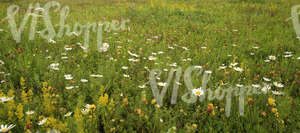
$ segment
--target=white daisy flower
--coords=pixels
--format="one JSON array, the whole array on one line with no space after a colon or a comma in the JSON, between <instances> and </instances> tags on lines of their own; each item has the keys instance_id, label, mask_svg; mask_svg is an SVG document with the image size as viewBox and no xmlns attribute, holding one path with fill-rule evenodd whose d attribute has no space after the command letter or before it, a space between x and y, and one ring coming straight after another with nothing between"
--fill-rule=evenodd
<instances>
[{"instance_id":1,"label":"white daisy flower","mask_svg":"<svg viewBox=\"0 0 300 133\"><path fill-rule=\"evenodd\" d=\"M169 45L168 49L174 49L174 47L170 46Z\"/></svg>"},{"instance_id":2,"label":"white daisy flower","mask_svg":"<svg viewBox=\"0 0 300 133\"><path fill-rule=\"evenodd\" d=\"M35 111L29 111L25 112L27 115L31 115L35 113Z\"/></svg>"},{"instance_id":3,"label":"white daisy flower","mask_svg":"<svg viewBox=\"0 0 300 133\"><path fill-rule=\"evenodd\" d=\"M252 84L252 87L257 88L261 87L260 86L259 84Z\"/></svg>"},{"instance_id":4,"label":"white daisy flower","mask_svg":"<svg viewBox=\"0 0 300 133\"><path fill-rule=\"evenodd\" d=\"M228 67L226 66L219 66L219 68L220 70L225 69Z\"/></svg>"},{"instance_id":5,"label":"white daisy flower","mask_svg":"<svg viewBox=\"0 0 300 133\"><path fill-rule=\"evenodd\" d=\"M64 115L66 117L67 117L71 116L73 112L69 112Z\"/></svg>"},{"instance_id":6,"label":"white daisy flower","mask_svg":"<svg viewBox=\"0 0 300 133\"><path fill-rule=\"evenodd\" d=\"M72 74L70 74L64 75L65 79L68 80L72 80L74 78L70 75Z\"/></svg>"},{"instance_id":7,"label":"white daisy flower","mask_svg":"<svg viewBox=\"0 0 300 133\"><path fill-rule=\"evenodd\" d=\"M265 85L264 86L261 90L265 95L271 88L271 85L267 84Z\"/></svg>"},{"instance_id":8,"label":"white daisy flower","mask_svg":"<svg viewBox=\"0 0 300 133\"><path fill-rule=\"evenodd\" d=\"M263 80L268 82L272 80L271 79L264 77L263 76Z\"/></svg>"},{"instance_id":9,"label":"white daisy flower","mask_svg":"<svg viewBox=\"0 0 300 133\"><path fill-rule=\"evenodd\" d=\"M63 57L60 58L62 59L68 59L68 57L67 56L63 56Z\"/></svg>"},{"instance_id":10,"label":"white daisy flower","mask_svg":"<svg viewBox=\"0 0 300 133\"><path fill-rule=\"evenodd\" d=\"M138 59L137 59L132 58L128 59L128 61L133 62L138 62Z\"/></svg>"},{"instance_id":11,"label":"white daisy flower","mask_svg":"<svg viewBox=\"0 0 300 133\"><path fill-rule=\"evenodd\" d=\"M69 86L65 87L67 90L70 90L74 88L74 86Z\"/></svg>"},{"instance_id":12,"label":"white daisy flower","mask_svg":"<svg viewBox=\"0 0 300 133\"><path fill-rule=\"evenodd\" d=\"M200 87L200 88L194 89L193 88L192 93L197 96L205 95L204 94L204 90Z\"/></svg>"},{"instance_id":13,"label":"white daisy flower","mask_svg":"<svg viewBox=\"0 0 300 133\"><path fill-rule=\"evenodd\" d=\"M0 101L4 103L5 102L11 101L14 97L0 97Z\"/></svg>"},{"instance_id":14,"label":"white daisy flower","mask_svg":"<svg viewBox=\"0 0 300 133\"><path fill-rule=\"evenodd\" d=\"M89 81L86 79L83 79L79 80L83 83L85 83Z\"/></svg>"},{"instance_id":15,"label":"white daisy flower","mask_svg":"<svg viewBox=\"0 0 300 133\"><path fill-rule=\"evenodd\" d=\"M238 87L243 87L245 85L237 84L235 85Z\"/></svg>"},{"instance_id":16,"label":"white daisy flower","mask_svg":"<svg viewBox=\"0 0 300 133\"><path fill-rule=\"evenodd\" d=\"M108 51L108 50L110 46L108 43L104 43L101 45L103 46L99 48L100 53L101 52L105 52Z\"/></svg>"},{"instance_id":17,"label":"white daisy flower","mask_svg":"<svg viewBox=\"0 0 300 133\"><path fill-rule=\"evenodd\" d=\"M56 43L56 41L51 39L49 39L48 42L54 44Z\"/></svg>"},{"instance_id":18,"label":"white daisy flower","mask_svg":"<svg viewBox=\"0 0 300 133\"><path fill-rule=\"evenodd\" d=\"M277 95L283 95L285 93L278 91L272 91L272 94Z\"/></svg>"},{"instance_id":19,"label":"white daisy flower","mask_svg":"<svg viewBox=\"0 0 300 133\"><path fill-rule=\"evenodd\" d=\"M232 68L236 71L241 72L245 71L242 69L243 68L237 67Z\"/></svg>"},{"instance_id":20,"label":"white daisy flower","mask_svg":"<svg viewBox=\"0 0 300 133\"><path fill-rule=\"evenodd\" d=\"M163 54L165 52L161 51L158 51L158 54Z\"/></svg>"},{"instance_id":21,"label":"white daisy flower","mask_svg":"<svg viewBox=\"0 0 300 133\"><path fill-rule=\"evenodd\" d=\"M103 76L104 75L95 74L91 74L90 77L98 78L102 78Z\"/></svg>"},{"instance_id":22,"label":"white daisy flower","mask_svg":"<svg viewBox=\"0 0 300 133\"><path fill-rule=\"evenodd\" d=\"M273 82L274 86L275 86L279 88L283 88L284 86L284 84L277 82Z\"/></svg>"},{"instance_id":23,"label":"white daisy flower","mask_svg":"<svg viewBox=\"0 0 300 133\"><path fill-rule=\"evenodd\" d=\"M146 85L142 85L138 86L138 87L143 89L144 87L145 89Z\"/></svg>"},{"instance_id":24,"label":"white daisy flower","mask_svg":"<svg viewBox=\"0 0 300 133\"><path fill-rule=\"evenodd\" d=\"M1 125L0 132L3 133L7 132L16 126L12 124L10 125Z\"/></svg>"},{"instance_id":25,"label":"white daisy flower","mask_svg":"<svg viewBox=\"0 0 300 133\"><path fill-rule=\"evenodd\" d=\"M4 61L0 60L0 65L4 65L5 64Z\"/></svg>"},{"instance_id":26,"label":"white daisy flower","mask_svg":"<svg viewBox=\"0 0 300 133\"><path fill-rule=\"evenodd\" d=\"M38 122L38 125L42 125L46 123L47 122L47 118L44 119Z\"/></svg>"},{"instance_id":27,"label":"white daisy flower","mask_svg":"<svg viewBox=\"0 0 300 133\"><path fill-rule=\"evenodd\" d=\"M59 70L58 65L59 67L59 63L54 63L50 64L50 69L55 70Z\"/></svg>"},{"instance_id":28,"label":"white daisy flower","mask_svg":"<svg viewBox=\"0 0 300 133\"><path fill-rule=\"evenodd\" d=\"M231 68L239 64L237 63L232 63L228 66Z\"/></svg>"},{"instance_id":29,"label":"white daisy flower","mask_svg":"<svg viewBox=\"0 0 300 133\"><path fill-rule=\"evenodd\" d=\"M148 60L153 61L157 60L157 57L151 56L150 57L149 55Z\"/></svg>"},{"instance_id":30,"label":"white daisy flower","mask_svg":"<svg viewBox=\"0 0 300 133\"><path fill-rule=\"evenodd\" d=\"M188 50L190 50L186 47L182 47L183 49L187 51Z\"/></svg>"},{"instance_id":31,"label":"white daisy flower","mask_svg":"<svg viewBox=\"0 0 300 133\"><path fill-rule=\"evenodd\" d=\"M127 70L128 68L128 66L123 66L121 67L123 70Z\"/></svg>"},{"instance_id":32,"label":"white daisy flower","mask_svg":"<svg viewBox=\"0 0 300 133\"><path fill-rule=\"evenodd\" d=\"M177 65L176 61L175 63L169 65L172 67L176 67Z\"/></svg>"},{"instance_id":33,"label":"white daisy flower","mask_svg":"<svg viewBox=\"0 0 300 133\"><path fill-rule=\"evenodd\" d=\"M124 74L122 75L126 78L129 78L130 76L131 75Z\"/></svg>"},{"instance_id":34,"label":"white daisy flower","mask_svg":"<svg viewBox=\"0 0 300 133\"><path fill-rule=\"evenodd\" d=\"M285 58L288 58L294 56L291 54L287 55L284 55Z\"/></svg>"},{"instance_id":35,"label":"white daisy flower","mask_svg":"<svg viewBox=\"0 0 300 133\"><path fill-rule=\"evenodd\" d=\"M270 55L269 58L269 60L274 60L272 61L276 60L276 56Z\"/></svg>"}]
</instances>

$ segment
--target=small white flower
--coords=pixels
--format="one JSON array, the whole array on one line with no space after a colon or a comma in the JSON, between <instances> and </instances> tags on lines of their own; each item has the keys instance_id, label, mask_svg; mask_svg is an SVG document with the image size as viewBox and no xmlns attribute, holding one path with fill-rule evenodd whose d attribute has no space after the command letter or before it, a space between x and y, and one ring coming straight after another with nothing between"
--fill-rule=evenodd
<instances>
[{"instance_id":1,"label":"small white flower","mask_svg":"<svg viewBox=\"0 0 300 133\"><path fill-rule=\"evenodd\" d=\"M25 112L27 115L31 115L35 113L35 111L29 111Z\"/></svg>"},{"instance_id":2,"label":"small white flower","mask_svg":"<svg viewBox=\"0 0 300 133\"><path fill-rule=\"evenodd\" d=\"M67 81L68 80L72 80L74 78L69 74L65 75L64 76Z\"/></svg>"},{"instance_id":3,"label":"small white flower","mask_svg":"<svg viewBox=\"0 0 300 133\"><path fill-rule=\"evenodd\" d=\"M259 47L255 46L251 48L255 49L259 49Z\"/></svg>"},{"instance_id":4,"label":"small white flower","mask_svg":"<svg viewBox=\"0 0 300 133\"><path fill-rule=\"evenodd\" d=\"M201 49L207 49L207 47L201 47Z\"/></svg>"},{"instance_id":5,"label":"small white flower","mask_svg":"<svg viewBox=\"0 0 300 133\"><path fill-rule=\"evenodd\" d=\"M219 68L220 70L225 69L228 67L226 66L220 66Z\"/></svg>"},{"instance_id":6,"label":"small white flower","mask_svg":"<svg viewBox=\"0 0 300 133\"><path fill-rule=\"evenodd\" d=\"M267 59L268 60L264 60L264 62L268 62L267 63L271 61Z\"/></svg>"},{"instance_id":7,"label":"small white flower","mask_svg":"<svg viewBox=\"0 0 300 133\"><path fill-rule=\"evenodd\" d=\"M272 91L272 94L277 95L283 95L285 93L278 91Z\"/></svg>"},{"instance_id":8,"label":"small white flower","mask_svg":"<svg viewBox=\"0 0 300 133\"><path fill-rule=\"evenodd\" d=\"M121 67L123 70L127 70L128 68L128 66L123 66Z\"/></svg>"},{"instance_id":9,"label":"small white flower","mask_svg":"<svg viewBox=\"0 0 300 133\"><path fill-rule=\"evenodd\" d=\"M210 74L213 72L209 70L208 70L206 71L205 72L205 73Z\"/></svg>"},{"instance_id":10,"label":"small white flower","mask_svg":"<svg viewBox=\"0 0 300 133\"><path fill-rule=\"evenodd\" d=\"M234 67L234 70L239 72L243 72L244 70L242 68L238 67Z\"/></svg>"},{"instance_id":11,"label":"small white flower","mask_svg":"<svg viewBox=\"0 0 300 133\"><path fill-rule=\"evenodd\" d=\"M166 72L169 70L165 68L165 69L162 70Z\"/></svg>"},{"instance_id":12,"label":"small white flower","mask_svg":"<svg viewBox=\"0 0 300 133\"><path fill-rule=\"evenodd\" d=\"M50 38L48 42L54 44L56 43L56 41L51 39Z\"/></svg>"},{"instance_id":13,"label":"small white flower","mask_svg":"<svg viewBox=\"0 0 300 133\"><path fill-rule=\"evenodd\" d=\"M89 81L86 79L83 79L79 80L83 83L85 83Z\"/></svg>"},{"instance_id":14,"label":"small white flower","mask_svg":"<svg viewBox=\"0 0 300 133\"><path fill-rule=\"evenodd\" d=\"M164 122L163 119L160 119L160 122Z\"/></svg>"},{"instance_id":15,"label":"small white flower","mask_svg":"<svg viewBox=\"0 0 300 133\"><path fill-rule=\"evenodd\" d=\"M263 80L268 82L272 80L271 79L264 77L263 76Z\"/></svg>"},{"instance_id":16,"label":"small white flower","mask_svg":"<svg viewBox=\"0 0 300 133\"><path fill-rule=\"evenodd\" d=\"M202 69L202 66L194 66L194 68L198 69Z\"/></svg>"},{"instance_id":17,"label":"small white flower","mask_svg":"<svg viewBox=\"0 0 300 133\"><path fill-rule=\"evenodd\" d=\"M172 67L176 67L177 65L176 61L175 63L169 65Z\"/></svg>"},{"instance_id":18,"label":"small white flower","mask_svg":"<svg viewBox=\"0 0 300 133\"><path fill-rule=\"evenodd\" d=\"M68 57L67 56L63 56L63 57L60 58L62 59L68 59Z\"/></svg>"},{"instance_id":19,"label":"small white flower","mask_svg":"<svg viewBox=\"0 0 300 133\"><path fill-rule=\"evenodd\" d=\"M283 88L285 86L281 83L277 82L273 82L274 86L278 87L279 88Z\"/></svg>"},{"instance_id":20,"label":"small white flower","mask_svg":"<svg viewBox=\"0 0 300 133\"><path fill-rule=\"evenodd\" d=\"M130 76L131 75L124 74L122 75L126 78L129 78Z\"/></svg>"},{"instance_id":21,"label":"small white flower","mask_svg":"<svg viewBox=\"0 0 300 133\"><path fill-rule=\"evenodd\" d=\"M269 60L274 60L272 61L276 60L276 56L271 55L270 57L269 55Z\"/></svg>"},{"instance_id":22,"label":"small white flower","mask_svg":"<svg viewBox=\"0 0 300 133\"><path fill-rule=\"evenodd\" d=\"M10 130L16 126L12 124L10 125L1 125L0 131L1 133L5 133L9 131Z\"/></svg>"},{"instance_id":23,"label":"small white flower","mask_svg":"<svg viewBox=\"0 0 300 133\"><path fill-rule=\"evenodd\" d=\"M167 83L162 82L158 82L158 86L159 86L163 87L167 85Z\"/></svg>"},{"instance_id":24,"label":"small white flower","mask_svg":"<svg viewBox=\"0 0 300 133\"><path fill-rule=\"evenodd\" d=\"M74 88L74 86L69 86L65 87L67 90L70 90Z\"/></svg>"},{"instance_id":25,"label":"small white flower","mask_svg":"<svg viewBox=\"0 0 300 133\"><path fill-rule=\"evenodd\" d=\"M239 64L237 63L231 63L230 66L231 69L233 67Z\"/></svg>"},{"instance_id":26,"label":"small white flower","mask_svg":"<svg viewBox=\"0 0 300 133\"><path fill-rule=\"evenodd\" d=\"M238 87L243 87L245 85L237 84L235 85Z\"/></svg>"},{"instance_id":27,"label":"small white flower","mask_svg":"<svg viewBox=\"0 0 300 133\"><path fill-rule=\"evenodd\" d=\"M128 61L133 62L138 62L138 59L137 59L132 58L128 59Z\"/></svg>"},{"instance_id":28,"label":"small white flower","mask_svg":"<svg viewBox=\"0 0 300 133\"><path fill-rule=\"evenodd\" d=\"M4 103L5 102L11 101L14 97L0 97L0 101Z\"/></svg>"},{"instance_id":29,"label":"small white flower","mask_svg":"<svg viewBox=\"0 0 300 133\"><path fill-rule=\"evenodd\" d=\"M271 89L271 85L267 84L268 85L263 85L265 86L261 89L264 94L265 94Z\"/></svg>"},{"instance_id":30,"label":"small white flower","mask_svg":"<svg viewBox=\"0 0 300 133\"><path fill-rule=\"evenodd\" d=\"M193 88L192 93L197 96L205 95L204 94L204 90L200 87L200 88L194 89Z\"/></svg>"},{"instance_id":31,"label":"small white flower","mask_svg":"<svg viewBox=\"0 0 300 133\"><path fill-rule=\"evenodd\" d=\"M145 89L146 85L142 85L138 86L138 87L143 89L144 87Z\"/></svg>"},{"instance_id":32,"label":"small white flower","mask_svg":"<svg viewBox=\"0 0 300 133\"><path fill-rule=\"evenodd\" d=\"M72 49L72 47L68 47L67 45L63 48L67 51L73 50Z\"/></svg>"},{"instance_id":33,"label":"small white flower","mask_svg":"<svg viewBox=\"0 0 300 133\"><path fill-rule=\"evenodd\" d=\"M232 44L233 48L234 47L238 46L236 44Z\"/></svg>"},{"instance_id":34,"label":"small white flower","mask_svg":"<svg viewBox=\"0 0 300 133\"><path fill-rule=\"evenodd\" d=\"M91 74L90 77L98 78L102 78L103 76L104 75L95 74Z\"/></svg>"},{"instance_id":35,"label":"small white flower","mask_svg":"<svg viewBox=\"0 0 300 133\"><path fill-rule=\"evenodd\" d=\"M47 118L44 119L38 122L38 125L42 125L46 123L47 122Z\"/></svg>"},{"instance_id":36,"label":"small white flower","mask_svg":"<svg viewBox=\"0 0 300 133\"><path fill-rule=\"evenodd\" d=\"M188 50L190 50L186 47L182 47L183 49L187 51Z\"/></svg>"},{"instance_id":37,"label":"small white flower","mask_svg":"<svg viewBox=\"0 0 300 133\"><path fill-rule=\"evenodd\" d=\"M54 63L50 64L50 69L55 70L59 70L58 65L59 67L59 63Z\"/></svg>"},{"instance_id":38,"label":"small white flower","mask_svg":"<svg viewBox=\"0 0 300 133\"><path fill-rule=\"evenodd\" d=\"M67 117L71 116L73 112L69 112L64 115L66 117Z\"/></svg>"},{"instance_id":39,"label":"small white flower","mask_svg":"<svg viewBox=\"0 0 300 133\"><path fill-rule=\"evenodd\" d=\"M0 60L0 65L4 65L5 64L4 61Z\"/></svg>"},{"instance_id":40,"label":"small white flower","mask_svg":"<svg viewBox=\"0 0 300 133\"><path fill-rule=\"evenodd\" d=\"M284 55L285 58L288 58L294 56L291 54L287 55Z\"/></svg>"},{"instance_id":41,"label":"small white flower","mask_svg":"<svg viewBox=\"0 0 300 133\"><path fill-rule=\"evenodd\" d=\"M158 51L158 54L163 54L165 52L161 51Z\"/></svg>"},{"instance_id":42,"label":"small white flower","mask_svg":"<svg viewBox=\"0 0 300 133\"><path fill-rule=\"evenodd\" d=\"M259 84L252 84L252 87L257 88L261 87L260 86Z\"/></svg>"},{"instance_id":43,"label":"small white flower","mask_svg":"<svg viewBox=\"0 0 300 133\"><path fill-rule=\"evenodd\" d=\"M174 47L170 46L169 45L168 49L174 49Z\"/></svg>"},{"instance_id":44,"label":"small white flower","mask_svg":"<svg viewBox=\"0 0 300 133\"><path fill-rule=\"evenodd\" d=\"M105 52L108 51L108 50L110 46L108 43L104 43L101 45L103 46L99 48L100 53L101 52Z\"/></svg>"},{"instance_id":45,"label":"small white flower","mask_svg":"<svg viewBox=\"0 0 300 133\"><path fill-rule=\"evenodd\" d=\"M297 60L300 60L300 57L297 57Z\"/></svg>"},{"instance_id":46,"label":"small white flower","mask_svg":"<svg viewBox=\"0 0 300 133\"><path fill-rule=\"evenodd\" d=\"M151 56L150 57L149 55L148 60L153 61L157 60L157 57Z\"/></svg>"}]
</instances>

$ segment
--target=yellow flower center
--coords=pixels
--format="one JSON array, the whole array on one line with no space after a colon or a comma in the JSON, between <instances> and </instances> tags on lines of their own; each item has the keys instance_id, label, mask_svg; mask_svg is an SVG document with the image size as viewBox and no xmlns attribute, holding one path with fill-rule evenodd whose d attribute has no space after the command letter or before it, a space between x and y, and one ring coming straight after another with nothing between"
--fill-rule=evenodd
<instances>
[{"instance_id":1,"label":"yellow flower center","mask_svg":"<svg viewBox=\"0 0 300 133\"><path fill-rule=\"evenodd\" d=\"M197 90L196 95L200 95L201 93L202 92L198 91Z\"/></svg>"},{"instance_id":2,"label":"yellow flower center","mask_svg":"<svg viewBox=\"0 0 300 133\"><path fill-rule=\"evenodd\" d=\"M0 132L7 132L9 130L6 128L2 129L0 129Z\"/></svg>"}]
</instances>

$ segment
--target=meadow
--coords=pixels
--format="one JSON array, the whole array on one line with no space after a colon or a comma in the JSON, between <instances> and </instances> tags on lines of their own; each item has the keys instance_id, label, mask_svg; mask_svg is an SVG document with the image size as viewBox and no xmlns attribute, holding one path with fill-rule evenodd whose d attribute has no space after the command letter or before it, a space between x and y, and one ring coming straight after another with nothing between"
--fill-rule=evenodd
<instances>
[{"instance_id":1,"label":"meadow","mask_svg":"<svg viewBox=\"0 0 300 133\"><path fill-rule=\"evenodd\" d=\"M42 15L49 0L0 0L0 132L19 133L53 132L72 133L95 133L110 132L165 133L224 132L228 133L243 132L257 132L262 133L277 132L296 133L300 132L300 44L291 17L291 10L293 6L300 5L300 1L296 0L87 0L56 0L53 7L49 8L48 19ZM185 75L191 65L211 74L207 84L203 85L204 73L198 74L194 71L189 75ZM229 88L233 86L237 88L249 87L243 96L233 94L228 102ZM185 101L183 97L188 93L198 100L190 103ZM155 87L164 94L163 99L159 99L155 94ZM69 24L70 32L59 28ZM160 70L160 75L151 76L154 70ZM226 93L224 97L217 93L217 89ZM155 81L155 86L151 85L151 81ZM241 105L243 105L243 112L241 116ZM14 17L8 14L10 10ZM229 106L231 114L227 113Z\"/></svg>"}]
</instances>

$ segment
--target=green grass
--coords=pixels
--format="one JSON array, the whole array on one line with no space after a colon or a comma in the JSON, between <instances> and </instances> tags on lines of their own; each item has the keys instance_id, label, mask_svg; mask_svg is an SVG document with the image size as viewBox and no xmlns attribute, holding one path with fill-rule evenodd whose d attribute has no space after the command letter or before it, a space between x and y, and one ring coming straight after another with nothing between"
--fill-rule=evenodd
<instances>
[{"instance_id":1,"label":"green grass","mask_svg":"<svg viewBox=\"0 0 300 133\"><path fill-rule=\"evenodd\" d=\"M14 96L14 100L0 104L0 124L16 124L11 132L29 132L46 131L50 129L56 129L62 132L181 132L300 132L300 126L300 79L299 63L300 49L292 21L284 21L291 16L291 7L300 3L295 0L230 0L218 1L214 0L190 1L175 0L165 1L122 1L94 0L90 1L70 0L59 0L62 6L69 5L70 11L66 23L73 26L77 22L82 24L126 19L130 20L125 30L107 32L103 33L103 41L111 45L107 52L100 53L96 51L96 33L90 33L90 41L89 50L86 54L76 43L83 43L84 36L66 36L55 38L56 44L51 44L37 34L35 40L28 40L30 23L26 27L22 35L21 43L16 43L10 31L7 21L1 21L0 28L5 30L0 33L0 58L5 64L0 66L0 70L6 74L0 74L0 80L6 80L0 84L0 96ZM181 76L177 104L171 105L173 82L169 87L163 102L164 106L158 108L156 104L151 103L154 98L149 84L144 88L137 87L149 82L149 73L145 68L162 70L166 68L170 71L172 67L168 65L175 63L184 70L193 65L200 65L205 69L213 72L207 87L214 88L220 86L224 88L238 84L248 85L264 83L263 77L269 77L274 82L284 83L283 89L272 86L272 90L282 91L284 95L275 95L271 93L264 95L251 95L245 97L245 114L241 117L238 112L239 106L238 96L233 98L230 117L227 118L224 110L227 99L198 102L189 105L180 99L188 90ZM0 1L0 19L6 18L7 6L15 4L21 7L18 13L18 24L20 23L30 3L35 4L36 1L7 1ZM238 62L238 66L245 70L241 72L237 72L230 68L226 68L226 71L218 69L223 64L228 66L234 62ZM80 111L87 104L96 104L96 109L84 116ZM277 118L268 103L268 98L275 98L279 116ZM53 25L59 24L59 13L54 13L52 8L51 17ZM134 57L129 55L128 51L140 55L138 62L131 62L127 60ZM201 77L193 76L193 86L201 87ZM211 116L207 110L207 106L211 102L214 106L215 115ZM59 70L55 71L50 69L51 63L59 63ZM278 58L268 63L264 61L272 54ZM108 105L103 105L98 99L106 93L109 99L101 98ZM163 72L160 82L167 81L168 72ZM40 30L45 28L43 21L39 20L37 28ZM37 123L44 118L48 118L47 122L40 127ZM159 57L154 62L143 58L152 56ZM63 77L67 74L71 74L74 79L70 81ZM104 78L94 78L89 76L93 74L101 74ZM292 52L293 56L288 58L284 57L286 51ZM29 110L34 110L35 114L29 115L24 113ZM72 47L72 51L65 51L64 45ZM63 117L69 111L74 113L69 117ZM68 86L79 86L69 90L64 88ZM254 104L248 103L248 98L254 99ZM39 4L44 5L48 1L42 0ZM165 52L159 55L151 55L161 51ZM87 83L80 82L81 79L88 79ZM128 66L127 70L120 69L123 66ZM190 57L192 61L182 61ZM123 74L131 75L124 79ZM69 59L60 59L66 55ZM187 51L180 47L188 47ZM262 116L262 112L266 112L266 116ZM146 39L153 39L152 43ZM167 47L174 47L173 51ZM29 95L31 90L34 95ZM258 49L252 49L257 45ZM58 27L54 27L57 32Z\"/></svg>"}]
</instances>

